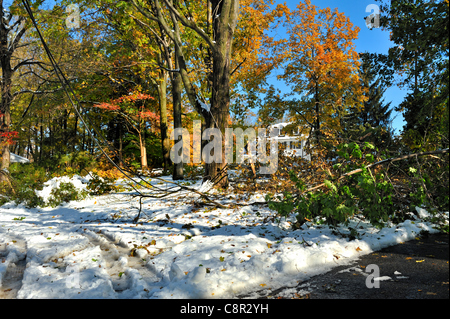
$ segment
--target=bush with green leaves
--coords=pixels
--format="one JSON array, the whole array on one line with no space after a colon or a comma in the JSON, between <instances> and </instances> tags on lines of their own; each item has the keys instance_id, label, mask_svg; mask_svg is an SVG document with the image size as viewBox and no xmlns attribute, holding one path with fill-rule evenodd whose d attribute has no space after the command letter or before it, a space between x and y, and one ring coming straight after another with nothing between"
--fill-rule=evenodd
<instances>
[{"instance_id":1,"label":"bush with green leaves","mask_svg":"<svg viewBox=\"0 0 450 319\"><path fill-rule=\"evenodd\" d=\"M43 190L43 183L47 181L49 177L45 171L45 169L33 163L12 163L9 168L11 185L2 185L1 190L4 195L0 200L0 204L10 201L15 201L17 204L22 203L27 207L31 208L44 205L43 199L36 194L35 190Z\"/></svg>"},{"instance_id":2,"label":"bush with green leaves","mask_svg":"<svg viewBox=\"0 0 450 319\"><path fill-rule=\"evenodd\" d=\"M375 161L375 148L367 142L361 146L356 143L341 144L337 149L338 161L333 167L336 177L360 169L357 173L352 173L341 179L325 180L322 188L307 192L307 187L297 176L294 171L290 171L290 177L298 190L297 194L285 192L282 196L273 197L269 195L265 197L270 208L275 210L282 216L286 217L292 213L296 214L296 227L300 227L308 220L312 220L318 217L326 224L336 228L339 224L348 225L349 219L356 214L361 214L375 226L381 228L391 215L394 215L399 208L392 200L394 190L392 185L382 171L373 171L365 166Z\"/></svg>"},{"instance_id":3,"label":"bush with green leaves","mask_svg":"<svg viewBox=\"0 0 450 319\"><path fill-rule=\"evenodd\" d=\"M92 178L88 181L87 189L91 195L101 195L110 193L114 191L117 189L115 185L116 179L111 177L100 177L96 172L92 173Z\"/></svg>"},{"instance_id":4,"label":"bush with green leaves","mask_svg":"<svg viewBox=\"0 0 450 319\"><path fill-rule=\"evenodd\" d=\"M60 205L64 202L68 202L72 201L81 200L87 196L87 192L83 190L77 190L75 186L70 182L61 182L59 187L52 189L47 205L52 207L56 207Z\"/></svg>"},{"instance_id":5,"label":"bush with green leaves","mask_svg":"<svg viewBox=\"0 0 450 319\"><path fill-rule=\"evenodd\" d=\"M65 154L61 154L49 160L43 161L42 165L46 167L48 172L50 172L52 176L67 176L71 177L74 175L82 175L86 174L86 172L96 168L98 164L95 157L87 152L81 152L77 152Z\"/></svg>"},{"instance_id":6,"label":"bush with green leaves","mask_svg":"<svg viewBox=\"0 0 450 319\"><path fill-rule=\"evenodd\" d=\"M64 202L67 202L73 200L80 200L86 197L87 192L77 190L73 184L69 182L61 182L58 188L52 189L48 203L45 203L43 198L37 195L36 191L42 190L45 182L49 179L49 175L46 173L45 169L33 163L28 163L24 164L18 163L14 163L10 165L10 185L5 184L0 186L0 190L2 195L0 198L0 205L13 200L17 204L22 204L29 208L50 206L55 207Z\"/></svg>"},{"instance_id":7,"label":"bush with green leaves","mask_svg":"<svg viewBox=\"0 0 450 319\"><path fill-rule=\"evenodd\" d=\"M49 175L46 173L45 169L33 163L12 163L9 168L10 175L17 185L27 188L42 190L43 188L43 184L49 179Z\"/></svg>"}]
</instances>

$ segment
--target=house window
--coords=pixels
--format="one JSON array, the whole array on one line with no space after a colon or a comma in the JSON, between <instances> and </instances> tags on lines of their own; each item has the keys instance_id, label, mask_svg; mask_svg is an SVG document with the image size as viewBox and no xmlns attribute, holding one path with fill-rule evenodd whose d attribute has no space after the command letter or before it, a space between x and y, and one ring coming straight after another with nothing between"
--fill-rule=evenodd
<instances>
[{"instance_id":1,"label":"house window","mask_svg":"<svg viewBox=\"0 0 450 319\"><path fill-rule=\"evenodd\" d=\"M291 149L301 149L301 141L291 141Z\"/></svg>"}]
</instances>

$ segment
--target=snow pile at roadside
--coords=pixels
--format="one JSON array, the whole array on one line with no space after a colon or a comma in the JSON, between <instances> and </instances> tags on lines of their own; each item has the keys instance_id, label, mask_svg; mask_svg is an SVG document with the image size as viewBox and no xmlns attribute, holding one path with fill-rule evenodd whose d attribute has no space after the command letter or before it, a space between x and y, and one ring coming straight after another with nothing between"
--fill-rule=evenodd
<instances>
[{"instance_id":1,"label":"snow pile at roadside","mask_svg":"<svg viewBox=\"0 0 450 319\"><path fill-rule=\"evenodd\" d=\"M183 203L193 201L198 195L181 192L176 197L160 199L143 198L141 217L138 224L132 223L138 212L139 200L120 195L94 196L78 202L71 202L56 208L30 209L10 203L0 206L0 280L18 260L26 260L27 265L17 297L26 298L233 298L263 289L272 290L285 286L293 287L315 275L327 272L336 266L350 264L361 256L394 244L413 239L422 231L437 232L431 224L417 218L378 231L363 220L354 219L351 226L358 230L361 238L350 241L337 234L327 227L308 223L298 230L291 231L289 220L282 219L280 223L268 221L275 214L266 207L256 205L229 209L196 208ZM264 197L261 193L246 197L248 202L258 202ZM69 180L78 188L83 187L83 178L75 177ZM48 188L70 179L58 178L47 183ZM419 209L418 215L426 218L427 212ZM155 179L150 181L162 187L161 182ZM201 188L200 181L191 187ZM47 187L41 194L49 194Z\"/></svg>"}]
</instances>

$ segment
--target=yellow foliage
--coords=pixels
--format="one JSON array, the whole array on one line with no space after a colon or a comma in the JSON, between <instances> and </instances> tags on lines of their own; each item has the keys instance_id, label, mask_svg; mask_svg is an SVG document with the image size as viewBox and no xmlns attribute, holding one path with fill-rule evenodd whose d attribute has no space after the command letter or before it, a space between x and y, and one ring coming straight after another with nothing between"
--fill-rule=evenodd
<instances>
[{"instance_id":1,"label":"yellow foliage","mask_svg":"<svg viewBox=\"0 0 450 319\"><path fill-rule=\"evenodd\" d=\"M101 177L108 178L118 179L125 178L125 177L117 168L114 168L106 170L101 170L93 169L92 172L95 173Z\"/></svg>"}]
</instances>

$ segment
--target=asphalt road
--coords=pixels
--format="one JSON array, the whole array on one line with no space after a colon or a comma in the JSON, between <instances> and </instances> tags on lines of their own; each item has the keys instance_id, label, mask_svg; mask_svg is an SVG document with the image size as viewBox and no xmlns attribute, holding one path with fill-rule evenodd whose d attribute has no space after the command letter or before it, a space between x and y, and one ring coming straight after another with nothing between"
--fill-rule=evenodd
<instances>
[{"instance_id":1,"label":"asphalt road","mask_svg":"<svg viewBox=\"0 0 450 319\"><path fill-rule=\"evenodd\" d=\"M430 234L398 245L389 247L371 254L363 256L354 265L338 267L325 274L314 277L297 287L298 293L294 294L295 298L308 299L449 299L449 234ZM377 289L374 279L368 275L376 275L367 266L373 264L379 267L379 278L386 280L378 281L379 285ZM281 290L272 292L272 296L279 294ZM372 288L366 286L367 281Z\"/></svg>"}]
</instances>

